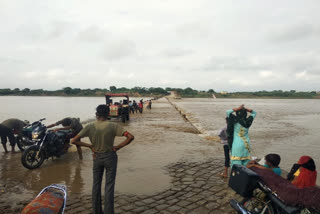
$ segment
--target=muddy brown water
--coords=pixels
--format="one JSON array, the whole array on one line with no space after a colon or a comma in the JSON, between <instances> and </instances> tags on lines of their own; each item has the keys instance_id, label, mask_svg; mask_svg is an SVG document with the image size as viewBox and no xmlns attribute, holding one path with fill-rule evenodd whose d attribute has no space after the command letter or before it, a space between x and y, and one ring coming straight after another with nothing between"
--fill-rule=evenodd
<instances>
[{"instance_id":1,"label":"muddy brown water","mask_svg":"<svg viewBox=\"0 0 320 214\"><path fill-rule=\"evenodd\" d=\"M168 173L166 166L172 163L183 160L200 161L213 156L211 155L216 153L216 147L210 142L193 133L197 132L191 124L187 123L164 98L153 103L152 110L145 110L143 114L136 114L132 116L130 122L125 125L125 128L135 136L135 140L129 145L118 152L119 158L116 185L116 192L127 194L147 195L162 191L170 187L171 178ZM10 196L13 201L17 201L35 196L42 188L53 183L59 183L67 185L68 194L91 194L92 180L92 160L91 153L88 149L84 149L84 159L79 161L76 150L73 146L67 154L61 157L47 160L43 164L39 169L29 170L23 167L20 161L21 153L13 154L4 154L2 147L0 150L0 178L3 183L9 182L13 180L23 184L23 193L16 194L12 193ZM115 144L119 143L124 138L117 138Z\"/></svg>"},{"instance_id":2,"label":"muddy brown water","mask_svg":"<svg viewBox=\"0 0 320 214\"><path fill-rule=\"evenodd\" d=\"M134 114L129 123L125 124L125 128L135 136L135 140L129 145L118 152L119 158L116 185L116 192L127 194L147 195L162 191L170 187L171 178L166 169L167 165L183 160L197 162L203 161L211 157L223 157L222 145L214 141L219 130L224 126L225 110L239 105L243 103L259 112L250 130L250 134L254 155L260 157L268 153L275 152L280 154L282 158L281 167L287 169L302 155L307 154L314 158L318 167L320 163L319 148L320 132L318 122L320 118L320 100L236 100L226 99L222 100L202 99L190 99L172 100L173 104L183 111L190 122L186 122L176 109L163 98L154 102L151 110L145 110L143 114ZM68 153L60 158L46 161L39 169L29 170L23 167L20 161L21 153L13 154L4 154L0 147L0 183L6 185L16 181L20 190L4 193L8 203L29 200L37 194L42 188L53 183L66 184L69 195L78 194L90 195L92 184L92 159L90 150L84 149L84 159L79 161L76 150L73 146ZM94 114L94 106L101 101L97 99L92 107L84 106L78 108L88 108L85 115ZM52 116L54 122L57 117L63 116L59 113L58 116ZM124 138L117 138L116 144L120 142ZM61 109L55 109L56 112L63 112ZM198 129L202 132L199 138ZM77 112L85 111L81 109Z\"/></svg>"},{"instance_id":3,"label":"muddy brown water","mask_svg":"<svg viewBox=\"0 0 320 214\"><path fill-rule=\"evenodd\" d=\"M281 157L280 167L285 170L289 170L293 163L297 162L300 156L309 155L315 160L316 166L320 167L320 123L320 100L316 99L203 99L172 99L172 103L177 106L202 133L202 137L216 136L221 128L225 126L226 110L236 107L244 103L246 107L256 110L257 115L249 131L253 155L260 158L269 153L278 153ZM320 185L320 177L318 175L317 184Z\"/></svg>"}]
</instances>

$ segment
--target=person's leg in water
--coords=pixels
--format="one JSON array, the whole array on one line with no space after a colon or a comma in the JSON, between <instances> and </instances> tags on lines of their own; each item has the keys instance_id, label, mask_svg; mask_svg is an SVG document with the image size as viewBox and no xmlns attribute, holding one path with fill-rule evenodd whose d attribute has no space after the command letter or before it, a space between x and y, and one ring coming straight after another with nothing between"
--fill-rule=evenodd
<instances>
[{"instance_id":1,"label":"person's leg in water","mask_svg":"<svg viewBox=\"0 0 320 214\"><path fill-rule=\"evenodd\" d=\"M80 131L78 132L74 132L70 134L66 137L64 148L64 153L67 152L69 147L70 147L70 142L71 138L74 138ZM76 146L79 158L81 160L83 159L82 150L81 146L77 146L79 145Z\"/></svg>"},{"instance_id":2,"label":"person's leg in water","mask_svg":"<svg viewBox=\"0 0 320 214\"><path fill-rule=\"evenodd\" d=\"M8 136L9 141L11 146L11 152L13 153L17 152L15 150L15 145L16 143L13 132L11 131Z\"/></svg>"},{"instance_id":3,"label":"person's leg in water","mask_svg":"<svg viewBox=\"0 0 320 214\"><path fill-rule=\"evenodd\" d=\"M1 143L4 149L5 153L8 153L8 150L6 145L7 141L7 136L1 136Z\"/></svg>"},{"instance_id":4,"label":"person's leg in water","mask_svg":"<svg viewBox=\"0 0 320 214\"><path fill-rule=\"evenodd\" d=\"M77 146L77 150L80 161L81 160L83 159L82 150L81 146L78 146L77 144L76 148Z\"/></svg>"}]
</instances>

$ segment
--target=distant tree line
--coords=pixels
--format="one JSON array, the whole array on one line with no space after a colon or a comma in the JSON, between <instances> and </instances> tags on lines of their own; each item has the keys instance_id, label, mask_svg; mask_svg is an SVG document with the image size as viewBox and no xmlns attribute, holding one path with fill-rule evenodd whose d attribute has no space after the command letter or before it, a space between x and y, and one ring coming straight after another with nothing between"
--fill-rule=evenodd
<instances>
[{"instance_id":1,"label":"distant tree line","mask_svg":"<svg viewBox=\"0 0 320 214\"><path fill-rule=\"evenodd\" d=\"M171 91L174 91L176 95L187 98L198 97L203 98L212 97L212 93L218 98L320 98L320 94L315 91L307 92L298 92L294 90L286 91L278 90L268 91L246 92L218 93L211 89L206 91L202 90L196 90L189 87L184 89L180 88L174 88L166 87L168 88L154 87L147 88L145 87L135 87L131 88L111 86L108 88L102 89L98 88L92 89L83 89L77 88L65 87L61 89L52 91L40 89L31 89L27 88L21 89L17 88L13 89L5 88L0 90L0 96L6 95L29 96L102 96L106 93L129 93L130 96L152 96L159 97L169 95Z\"/></svg>"},{"instance_id":2,"label":"distant tree line","mask_svg":"<svg viewBox=\"0 0 320 214\"><path fill-rule=\"evenodd\" d=\"M316 94L318 93L316 91L306 92L298 92L294 90L286 91L278 90L275 90L271 91L267 91L247 92L236 92L224 94L218 94L217 97L224 98L320 98L320 94Z\"/></svg>"}]
</instances>

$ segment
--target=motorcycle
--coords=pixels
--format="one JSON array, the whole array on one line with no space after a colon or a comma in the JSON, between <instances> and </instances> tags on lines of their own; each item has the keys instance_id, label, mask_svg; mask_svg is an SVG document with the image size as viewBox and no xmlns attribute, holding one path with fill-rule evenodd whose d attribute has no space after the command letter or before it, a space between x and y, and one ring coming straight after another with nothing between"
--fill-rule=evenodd
<instances>
[{"instance_id":1,"label":"motorcycle","mask_svg":"<svg viewBox=\"0 0 320 214\"><path fill-rule=\"evenodd\" d=\"M65 185L59 184L53 184L51 185L46 187L37 195L35 199L28 204L22 211L21 214L36 213L43 213L45 209L46 214L47 213L52 213L63 214L66 206L67 198L67 190ZM49 201L50 203L47 202Z\"/></svg>"},{"instance_id":2,"label":"motorcycle","mask_svg":"<svg viewBox=\"0 0 320 214\"><path fill-rule=\"evenodd\" d=\"M268 187L259 177L256 173L249 169L243 166L239 165L234 165L231 172L231 176L229 182L229 186L235 191L243 197L243 200L239 202L235 199L231 199L230 202L231 207L241 214L320 214L319 210L312 209L310 208L298 207L287 205L279 198L277 194Z\"/></svg>"},{"instance_id":3,"label":"motorcycle","mask_svg":"<svg viewBox=\"0 0 320 214\"><path fill-rule=\"evenodd\" d=\"M24 151L21 157L21 161L24 167L30 169L34 169L40 167L43 163L45 159L49 159L51 157L59 157L65 153L66 153L66 148L65 143L66 145L67 136L72 132L69 130L62 130L55 132L53 130L49 130L44 126L38 126L32 133L32 137L36 140L36 144L29 147Z\"/></svg>"},{"instance_id":4,"label":"motorcycle","mask_svg":"<svg viewBox=\"0 0 320 214\"><path fill-rule=\"evenodd\" d=\"M39 120L34 122L33 123L26 126L22 128L22 133L21 135L15 134L15 137L17 145L21 152L22 152L27 148L30 146L35 144L35 142L33 138L32 133L36 128L43 126L42 121L46 119L44 118L43 118Z\"/></svg>"}]
</instances>

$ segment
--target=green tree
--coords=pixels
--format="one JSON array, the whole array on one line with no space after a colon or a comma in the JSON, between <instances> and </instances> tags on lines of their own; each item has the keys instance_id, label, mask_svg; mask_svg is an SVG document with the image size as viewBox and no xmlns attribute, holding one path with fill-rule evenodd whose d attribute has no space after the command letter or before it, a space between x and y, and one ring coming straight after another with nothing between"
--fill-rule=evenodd
<instances>
[{"instance_id":1,"label":"green tree","mask_svg":"<svg viewBox=\"0 0 320 214\"><path fill-rule=\"evenodd\" d=\"M30 90L29 88L25 88L21 91L25 94L27 94L31 91Z\"/></svg>"},{"instance_id":2,"label":"green tree","mask_svg":"<svg viewBox=\"0 0 320 214\"><path fill-rule=\"evenodd\" d=\"M69 95L70 93L71 95L72 89L71 87L70 87L64 87L63 90L64 93Z\"/></svg>"},{"instance_id":3,"label":"green tree","mask_svg":"<svg viewBox=\"0 0 320 214\"><path fill-rule=\"evenodd\" d=\"M116 86L110 86L109 88L111 92L113 92L117 90Z\"/></svg>"}]
</instances>

